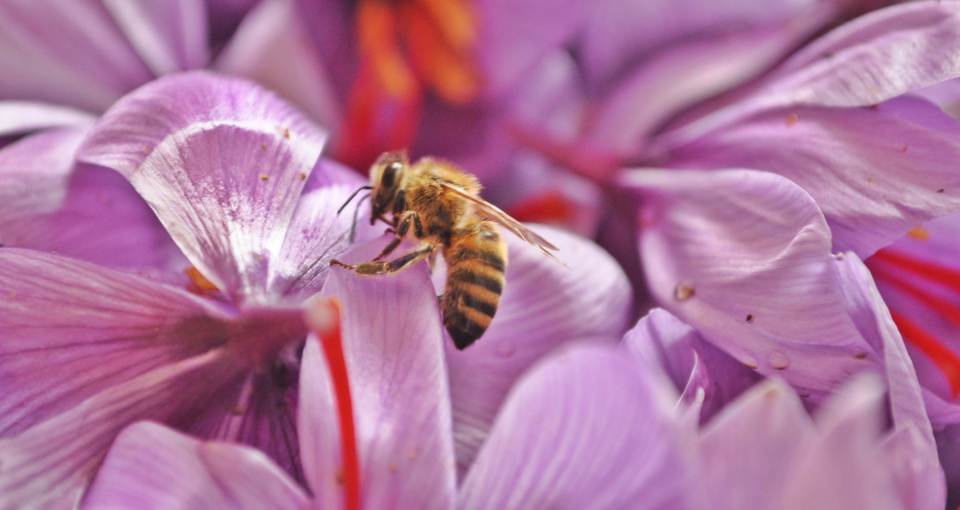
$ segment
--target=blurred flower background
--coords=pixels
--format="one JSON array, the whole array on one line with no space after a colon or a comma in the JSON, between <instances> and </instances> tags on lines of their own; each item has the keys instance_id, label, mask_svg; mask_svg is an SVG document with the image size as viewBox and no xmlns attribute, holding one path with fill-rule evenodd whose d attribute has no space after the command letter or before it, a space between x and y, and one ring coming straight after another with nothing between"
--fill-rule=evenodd
<instances>
[{"instance_id":1,"label":"blurred flower background","mask_svg":"<svg viewBox=\"0 0 960 510\"><path fill-rule=\"evenodd\" d=\"M0 0L0 508L838 508L942 509L960 504L960 1L712 0ZM474 346L459 352L443 329L436 298L444 272L421 264L393 276L363 277L329 266L330 259L368 260L388 241L381 230L338 210L382 151L448 158L481 179L485 197L559 246L560 265L511 235L504 296L490 329Z\"/></svg>"}]
</instances>

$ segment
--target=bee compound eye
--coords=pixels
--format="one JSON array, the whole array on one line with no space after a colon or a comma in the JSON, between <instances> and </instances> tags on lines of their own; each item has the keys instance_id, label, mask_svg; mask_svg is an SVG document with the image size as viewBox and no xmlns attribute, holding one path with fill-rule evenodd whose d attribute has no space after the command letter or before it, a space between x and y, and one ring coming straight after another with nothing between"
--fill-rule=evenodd
<instances>
[{"instance_id":1,"label":"bee compound eye","mask_svg":"<svg viewBox=\"0 0 960 510\"><path fill-rule=\"evenodd\" d=\"M395 183L396 177L402 169L402 164L397 161L388 164L384 169L381 181L382 185L388 187L392 187Z\"/></svg>"}]
</instances>

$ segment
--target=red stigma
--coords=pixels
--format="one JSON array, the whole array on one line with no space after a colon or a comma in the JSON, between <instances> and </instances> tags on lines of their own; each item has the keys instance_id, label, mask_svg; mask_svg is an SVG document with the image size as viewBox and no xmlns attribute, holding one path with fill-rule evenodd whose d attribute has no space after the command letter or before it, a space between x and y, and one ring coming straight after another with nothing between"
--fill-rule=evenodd
<instances>
[{"instance_id":1,"label":"red stigma","mask_svg":"<svg viewBox=\"0 0 960 510\"><path fill-rule=\"evenodd\" d=\"M952 397L956 397L960 392L960 358L950 350L937 338L897 312L891 310L891 316L903 336L913 345L931 359L949 382Z\"/></svg>"},{"instance_id":2,"label":"red stigma","mask_svg":"<svg viewBox=\"0 0 960 510\"><path fill-rule=\"evenodd\" d=\"M947 267L888 250L880 250L869 260L868 266L876 279L890 285L930 309L955 326L960 326L960 306L910 281L899 273L907 272L930 282L960 292L960 272ZM953 397L960 395L960 357L949 348L947 344L902 314L891 308L891 316L905 340L922 352L934 363L949 383Z\"/></svg>"},{"instance_id":3,"label":"red stigma","mask_svg":"<svg viewBox=\"0 0 960 510\"><path fill-rule=\"evenodd\" d=\"M550 191L545 193L531 197L516 204L510 208L510 213L515 219L525 222L534 222L566 224L572 221L576 207L569 199L559 192Z\"/></svg>"},{"instance_id":4,"label":"red stigma","mask_svg":"<svg viewBox=\"0 0 960 510\"><path fill-rule=\"evenodd\" d=\"M344 488L344 509L349 510L359 510L361 506L361 493L360 470L352 401L347 367L343 351L340 318L339 302L333 298L314 305L314 310L309 314L315 317L311 322L311 328L318 334L331 377L336 402L340 433L342 470L338 478L342 480Z\"/></svg>"}]
</instances>

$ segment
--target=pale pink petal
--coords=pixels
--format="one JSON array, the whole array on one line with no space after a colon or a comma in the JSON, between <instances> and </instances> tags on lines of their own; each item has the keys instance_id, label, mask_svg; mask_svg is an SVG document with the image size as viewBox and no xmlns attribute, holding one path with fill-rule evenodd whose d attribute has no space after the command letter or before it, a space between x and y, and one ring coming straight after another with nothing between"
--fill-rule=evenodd
<instances>
[{"instance_id":1,"label":"pale pink petal","mask_svg":"<svg viewBox=\"0 0 960 510\"><path fill-rule=\"evenodd\" d=\"M175 246L146 204L123 177L110 170L83 164L75 165L74 154L86 133L84 128L64 128L35 134L3 148L0 152L0 245L54 252L112 267L174 269L178 271L187 265Z\"/></svg>"},{"instance_id":2,"label":"pale pink petal","mask_svg":"<svg viewBox=\"0 0 960 510\"><path fill-rule=\"evenodd\" d=\"M937 447L924 401L924 397L916 372L899 333L881 296L874 283L869 271L855 255L847 253L837 262L849 311L858 328L868 341L882 349L889 404L894 429L886 440L885 453L898 495L906 508L942 508L946 492L942 469L938 460Z\"/></svg>"},{"instance_id":3,"label":"pale pink petal","mask_svg":"<svg viewBox=\"0 0 960 510\"><path fill-rule=\"evenodd\" d=\"M854 508L893 510L905 508L899 504L880 442L883 388L878 378L864 376L850 383L834 398L828 401L817 416L818 436L799 443L801 451L788 474L782 501L771 507L792 510L815 508L827 510L844 510Z\"/></svg>"},{"instance_id":4,"label":"pale pink petal","mask_svg":"<svg viewBox=\"0 0 960 510\"><path fill-rule=\"evenodd\" d=\"M155 423L141 422L128 427L116 439L83 502L85 508L126 510L131 508L146 509L170 509L256 508L281 510L308 508L308 496L261 452L251 448L216 442L201 442Z\"/></svg>"},{"instance_id":5,"label":"pale pink petal","mask_svg":"<svg viewBox=\"0 0 960 510\"><path fill-rule=\"evenodd\" d=\"M806 47L770 76L747 97L670 134L661 142L666 146L673 146L761 111L778 108L803 106L854 107L874 105L912 91L960 76L960 59L956 57L960 38L960 4L953 1L942 2L930 0L905 3L870 13L842 26Z\"/></svg>"},{"instance_id":6,"label":"pale pink petal","mask_svg":"<svg viewBox=\"0 0 960 510\"><path fill-rule=\"evenodd\" d=\"M505 233L510 249L503 296L496 315L486 333L468 349L458 351L450 342L446 343L446 357L450 375L450 389L454 415L454 435L456 442L458 467L463 471L469 466L487 435L504 399L517 379L532 365L553 349L573 341L616 342L627 327L630 319L632 297L628 281L616 262L598 246L589 241L555 228L535 227L543 236L559 247L557 254L559 262L548 257L539 250Z\"/></svg>"},{"instance_id":7,"label":"pale pink petal","mask_svg":"<svg viewBox=\"0 0 960 510\"><path fill-rule=\"evenodd\" d=\"M562 2L538 0L487 0L477 3L476 10L478 33L476 59L484 78L484 84L488 94L495 96L501 96L512 87L522 85L521 78L545 56L574 37L581 21L584 7L581 2L566 0Z\"/></svg>"},{"instance_id":8,"label":"pale pink petal","mask_svg":"<svg viewBox=\"0 0 960 510\"><path fill-rule=\"evenodd\" d=\"M0 101L0 137L11 135L17 135L28 132L43 129L66 126L83 126L91 123L94 119L93 115L75 108L40 102L7 100L8 101Z\"/></svg>"},{"instance_id":9,"label":"pale pink petal","mask_svg":"<svg viewBox=\"0 0 960 510\"><path fill-rule=\"evenodd\" d=\"M35 0L37 1L4 2L0 7L0 68L5 69L4 78L0 84L0 95L7 99L41 100L93 111L103 110L123 94L154 77L146 65L142 62L108 12L99 2L83 1Z\"/></svg>"},{"instance_id":10,"label":"pale pink petal","mask_svg":"<svg viewBox=\"0 0 960 510\"><path fill-rule=\"evenodd\" d=\"M620 155L636 155L648 136L678 112L760 74L822 24L829 12L821 8L806 16L761 27L699 36L675 44L649 58L624 77L608 92L602 95L584 134L589 142ZM659 24L664 23L659 15L652 15L648 22Z\"/></svg>"},{"instance_id":11,"label":"pale pink petal","mask_svg":"<svg viewBox=\"0 0 960 510\"><path fill-rule=\"evenodd\" d=\"M915 89L942 81L958 72L960 63L953 52L960 30L960 7L953 1L920 1L894 6L869 13L839 27L798 51L771 77L776 89L793 89L803 97L815 100L816 104L836 106L849 106L875 104Z\"/></svg>"},{"instance_id":12,"label":"pale pink petal","mask_svg":"<svg viewBox=\"0 0 960 510\"><path fill-rule=\"evenodd\" d=\"M207 13L204 2L193 0L171 0L164 2L158 2L151 0L101 0L130 44L155 75L160 75L203 67L207 63L208 55Z\"/></svg>"},{"instance_id":13,"label":"pale pink petal","mask_svg":"<svg viewBox=\"0 0 960 510\"><path fill-rule=\"evenodd\" d=\"M450 508L455 490L455 475L449 402L442 346L444 340L433 286L422 267L414 267L393 276L359 276L336 268L328 278L322 294L340 301L343 348L349 376L360 460L361 498L366 508ZM341 468L341 446L335 399L327 365L322 356L319 337L309 337L304 353L300 384L299 430L307 478L319 505L330 508L342 507L343 483L337 479ZM350 260L374 256L380 243L368 244L345 257Z\"/></svg>"},{"instance_id":14,"label":"pale pink petal","mask_svg":"<svg viewBox=\"0 0 960 510\"><path fill-rule=\"evenodd\" d=\"M5 390L0 395L0 437L17 434L42 421L77 405L91 396L158 367L201 353L223 342L228 316L186 292L124 273L36 251L5 248L0 251L0 322L3 338L0 348L0 384Z\"/></svg>"},{"instance_id":15,"label":"pale pink petal","mask_svg":"<svg viewBox=\"0 0 960 510\"><path fill-rule=\"evenodd\" d=\"M793 390L779 379L773 378L759 384L719 412L712 422L705 427L697 442L700 468L698 479L703 500L717 510L736 510L746 508L776 508L789 479L791 465L802 453L802 448L817 434L813 423Z\"/></svg>"},{"instance_id":16,"label":"pale pink petal","mask_svg":"<svg viewBox=\"0 0 960 510\"><path fill-rule=\"evenodd\" d=\"M325 135L277 97L249 82L197 72L163 78L143 87L121 100L102 118L79 153L82 160L115 169L127 177L152 208L189 260L211 281L234 298L264 300L273 258L278 254L301 191L323 147Z\"/></svg>"},{"instance_id":17,"label":"pale pink petal","mask_svg":"<svg viewBox=\"0 0 960 510\"><path fill-rule=\"evenodd\" d=\"M566 350L535 368L519 382L498 416L490 436L463 482L458 499L458 508L468 509L485 508L633 508L638 509L685 508L690 495L687 485L694 481L679 441L679 431L664 389L621 350L598 346L578 346Z\"/></svg>"},{"instance_id":18,"label":"pale pink petal","mask_svg":"<svg viewBox=\"0 0 960 510\"><path fill-rule=\"evenodd\" d=\"M273 268L271 288L275 294L305 298L320 291L330 268L330 260L339 256L351 246L351 229L356 243L366 241L383 233L383 226L370 227L369 222L369 203L359 204L359 194L341 213L336 213L353 192L366 183L357 173L330 160L321 159L311 176L297 205L280 253Z\"/></svg>"},{"instance_id":19,"label":"pale pink petal","mask_svg":"<svg viewBox=\"0 0 960 510\"><path fill-rule=\"evenodd\" d=\"M623 341L627 349L653 369L661 371L680 393L680 400L689 405L702 398L699 420L705 423L721 409L761 379L759 375L705 340L697 331L665 310L656 308L639 321L635 327L625 334Z\"/></svg>"},{"instance_id":20,"label":"pale pink petal","mask_svg":"<svg viewBox=\"0 0 960 510\"><path fill-rule=\"evenodd\" d=\"M753 168L777 173L797 183L813 196L832 229L834 250L853 250L863 258L900 237L909 229L931 218L960 210L960 177L954 164L960 157L960 126L931 104L919 98L900 98L883 104L874 109L839 109L807 107L768 111L707 135L674 151L671 165L693 168Z\"/></svg>"},{"instance_id":21,"label":"pale pink petal","mask_svg":"<svg viewBox=\"0 0 960 510\"><path fill-rule=\"evenodd\" d=\"M844 309L844 299L830 249L830 231L811 197L791 181L771 173L742 170L726 170L709 172L638 170L626 174L623 183L643 195L642 227L640 249L650 289L661 305L695 328L707 339L746 365L766 375L778 375L807 392L830 392L850 375L877 361Z\"/></svg>"},{"instance_id":22,"label":"pale pink petal","mask_svg":"<svg viewBox=\"0 0 960 510\"><path fill-rule=\"evenodd\" d=\"M129 375L126 383L110 387L73 407L15 436L0 439L0 458L4 459L3 470L0 474L0 499L6 507L61 508L70 506L81 494L116 435L128 424L144 419L163 420L174 425L186 422L234 385L243 368L226 350L218 349L185 360L153 368L135 376Z\"/></svg>"},{"instance_id":23,"label":"pale pink petal","mask_svg":"<svg viewBox=\"0 0 960 510\"><path fill-rule=\"evenodd\" d=\"M587 76L591 81L601 83L611 79L642 57L655 53L663 48L703 39L719 40L724 36L733 36L759 29L766 26L777 26L792 18L801 24L817 17L822 24L835 10L829 3L812 0L737 0L722 2L707 0L598 0L588 3L586 21L582 36L582 58Z\"/></svg>"},{"instance_id":24,"label":"pale pink petal","mask_svg":"<svg viewBox=\"0 0 960 510\"><path fill-rule=\"evenodd\" d=\"M327 70L322 67L320 59L313 46L303 19L299 16L295 3L288 1L267 1L259 4L247 15L214 64L215 69L233 75L251 79L271 89L287 100L296 105L321 125L332 130L338 126L341 113Z\"/></svg>"}]
</instances>

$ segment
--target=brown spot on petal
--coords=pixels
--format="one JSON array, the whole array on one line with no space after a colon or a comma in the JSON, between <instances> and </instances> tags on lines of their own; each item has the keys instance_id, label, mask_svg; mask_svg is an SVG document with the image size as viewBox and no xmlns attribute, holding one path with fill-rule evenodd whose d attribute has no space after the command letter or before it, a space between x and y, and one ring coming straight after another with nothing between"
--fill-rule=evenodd
<instances>
[{"instance_id":1,"label":"brown spot on petal","mask_svg":"<svg viewBox=\"0 0 960 510\"><path fill-rule=\"evenodd\" d=\"M799 116L795 113L791 113L787 116L786 120L786 124L788 127L791 126L795 125L799 120Z\"/></svg>"},{"instance_id":2,"label":"brown spot on petal","mask_svg":"<svg viewBox=\"0 0 960 510\"><path fill-rule=\"evenodd\" d=\"M937 188L937 193L944 193L945 191L945 189L943 188L939 188L938 190Z\"/></svg>"},{"instance_id":3,"label":"brown spot on petal","mask_svg":"<svg viewBox=\"0 0 960 510\"><path fill-rule=\"evenodd\" d=\"M260 180L265 182L269 180L269 175L265 174L260 174L259 177Z\"/></svg>"},{"instance_id":4,"label":"brown spot on petal","mask_svg":"<svg viewBox=\"0 0 960 510\"><path fill-rule=\"evenodd\" d=\"M754 320L754 315L748 313L745 318L746 322L748 323L752 323Z\"/></svg>"},{"instance_id":5,"label":"brown spot on petal","mask_svg":"<svg viewBox=\"0 0 960 510\"><path fill-rule=\"evenodd\" d=\"M859 352L854 355L854 359L862 360L866 359L868 357L868 353L866 352Z\"/></svg>"},{"instance_id":6,"label":"brown spot on petal","mask_svg":"<svg viewBox=\"0 0 960 510\"><path fill-rule=\"evenodd\" d=\"M298 172L297 174L297 178L301 181L305 181L307 178L307 174L304 172Z\"/></svg>"},{"instance_id":7,"label":"brown spot on petal","mask_svg":"<svg viewBox=\"0 0 960 510\"><path fill-rule=\"evenodd\" d=\"M680 283L675 287L674 292L674 298L679 301L684 301L689 299L695 296L695 288L691 284L685 283Z\"/></svg>"},{"instance_id":8,"label":"brown spot on petal","mask_svg":"<svg viewBox=\"0 0 960 510\"><path fill-rule=\"evenodd\" d=\"M929 240L930 236L929 232L925 228L921 226L917 226L908 230L907 235L912 238L918 240L925 241Z\"/></svg>"},{"instance_id":9,"label":"brown spot on petal","mask_svg":"<svg viewBox=\"0 0 960 510\"><path fill-rule=\"evenodd\" d=\"M289 129L288 128L284 128L283 131L283 138L286 139L290 139L291 134Z\"/></svg>"}]
</instances>

